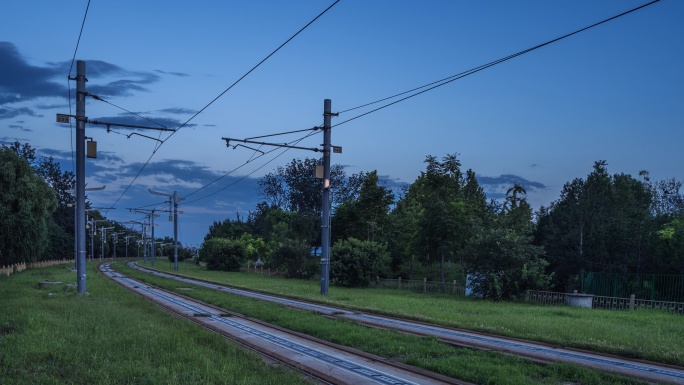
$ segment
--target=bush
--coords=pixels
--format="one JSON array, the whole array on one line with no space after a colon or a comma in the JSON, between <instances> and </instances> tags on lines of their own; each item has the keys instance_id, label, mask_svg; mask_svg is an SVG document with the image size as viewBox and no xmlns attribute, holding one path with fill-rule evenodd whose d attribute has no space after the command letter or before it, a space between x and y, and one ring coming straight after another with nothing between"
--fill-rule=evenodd
<instances>
[{"instance_id":1,"label":"bush","mask_svg":"<svg viewBox=\"0 0 684 385\"><path fill-rule=\"evenodd\" d=\"M347 240L342 240L337 242L332 248L331 269L331 276L339 285L350 287L365 287L389 264L390 260L386 245L371 241L361 241L354 238L350 238Z\"/></svg>"},{"instance_id":2,"label":"bush","mask_svg":"<svg viewBox=\"0 0 684 385\"><path fill-rule=\"evenodd\" d=\"M316 274L319 258L311 257L310 250L307 246L287 244L276 249L273 258L273 265L283 270L285 277L292 278L302 278L307 279L312 277Z\"/></svg>"},{"instance_id":3,"label":"bush","mask_svg":"<svg viewBox=\"0 0 684 385\"><path fill-rule=\"evenodd\" d=\"M215 238L204 241L200 249L200 256L199 260L205 262L208 270L233 271L239 271L241 263L245 260L246 254L246 250L243 243L237 240L233 240L225 238Z\"/></svg>"},{"instance_id":4,"label":"bush","mask_svg":"<svg viewBox=\"0 0 684 385\"><path fill-rule=\"evenodd\" d=\"M497 300L502 299L512 299L518 297L527 290L544 290L548 288L551 277L544 272L549 263L543 257L543 248L530 244L530 237L518 234L508 229L486 229L479 234L471 245L471 260L467 269L469 280L468 286L475 296Z\"/></svg>"}]
</instances>

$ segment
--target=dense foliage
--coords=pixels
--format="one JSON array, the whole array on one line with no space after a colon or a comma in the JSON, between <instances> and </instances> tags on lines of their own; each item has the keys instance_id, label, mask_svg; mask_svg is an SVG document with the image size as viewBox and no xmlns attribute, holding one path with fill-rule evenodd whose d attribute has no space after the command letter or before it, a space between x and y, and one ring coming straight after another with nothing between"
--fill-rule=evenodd
<instances>
[{"instance_id":1,"label":"dense foliage","mask_svg":"<svg viewBox=\"0 0 684 385\"><path fill-rule=\"evenodd\" d=\"M376 276L412 278L420 270L420 277L445 282L452 279L468 284L475 295L495 299L516 297L528 289L576 290L582 271L661 272L684 274L684 203L680 194L681 183L674 180L652 182L644 171L637 179L625 174L609 175L604 161L598 161L586 179L576 179L564 186L559 200L535 213L528 202L525 187L514 183L507 191L504 200L488 200L473 170L462 171L462 164L455 153L442 157L426 156L425 169L416 180L399 191L388 188L375 170L346 176L342 167L333 166L331 237L333 245L331 279L342 286L365 286ZM294 160L264 177L259 183L263 200L247 218L213 223L205 239L224 238L239 242L249 250L243 261L277 269L290 277L312 277L317 275L321 237L320 181L313 177L317 159ZM452 263L458 266L458 277L445 268Z\"/></svg>"},{"instance_id":2,"label":"dense foliage","mask_svg":"<svg viewBox=\"0 0 684 385\"><path fill-rule=\"evenodd\" d=\"M0 205L0 265L10 265L15 263L36 261L43 253L50 239L48 230L55 231L52 227L52 216L57 204L54 193L43 179L35 173L28 161L9 148L3 146L0 151Z\"/></svg>"},{"instance_id":3,"label":"dense foliage","mask_svg":"<svg viewBox=\"0 0 684 385\"><path fill-rule=\"evenodd\" d=\"M380 244L372 241L362 241L354 238L350 238L346 240L340 240L332 247L331 258L331 266L330 275L339 285L350 287L359 287L368 286L370 282L383 273L389 262L389 254L384 244Z\"/></svg>"}]
</instances>

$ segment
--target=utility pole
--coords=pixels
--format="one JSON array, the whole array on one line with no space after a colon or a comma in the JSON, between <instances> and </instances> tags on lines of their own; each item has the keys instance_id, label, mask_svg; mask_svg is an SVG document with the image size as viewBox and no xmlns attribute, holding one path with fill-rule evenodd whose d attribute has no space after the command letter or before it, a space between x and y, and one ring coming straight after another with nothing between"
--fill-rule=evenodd
<instances>
[{"instance_id":1,"label":"utility pole","mask_svg":"<svg viewBox=\"0 0 684 385\"><path fill-rule=\"evenodd\" d=\"M324 99L324 117L323 134L324 138L323 149L323 162L324 170L322 192L322 238L321 273L321 295L327 295L329 286L330 255L330 181L331 121L332 114L331 109L331 99Z\"/></svg>"},{"instance_id":2,"label":"utility pole","mask_svg":"<svg viewBox=\"0 0 684 385\"><path fill-rule=\"evenodd\" d=\"M105 258L104 253L104 248L106 240L106 231L109 230L114 229L114 227L101 227L101 260L103 260Z\"/></svg>"},{"instance_id":3,"label":"utility pole","mask_svg":"<svg viewBox=\"0 0 684 385\"><path fill-rule=\"evenodd\" d=\"M178 200L183 200L186 198L179 197L175 189L172 195L154 191L150 189L147 190L151 193L157 195L165 196L171 198L170 203L172 212L174 232L174 271L178 271L178 243L177 239L178 227Z\"/></svg>"},{"instance_id":4,"label":"utility pole","mask_svg":"<svg viewBox=\"0 0 684 385\"><path fill-rule=\"evenodd\" d=\"M155 240L155 236L154 231L155 227L154 218L160 216L155 213L156 209L146 209L128 208L132 212L137 212L146 215L151 227L151 231L152 245L150 252L151 259L152 263L152 266L154 266L155 258L155 254L156 252L153 244ZM145 257L144 263L146 264L146 252ZM146 235L145 231L142 232ZM147 246L147 243L144 244Z\"/></svg>"},{"instance_id":5,"label":"utility pole","mask_svg":"<svg viewBox=\"0 0 684 385\"><path fill-rule=\"evenodd\" d=\"M123 238L125 238L126 248L125 254L125 258L128 258L128 255L129 239L134 237L130 235L127 235Z\"/></svg>"},{"instance_id":6,"label":"utility pole","mask_svg":"<svg viewBox=\"0 0 684 385\"><path fill-rule=\"evenodd\" d=\"M76 197L75 201L76 205L76 242L77 276L77 292L82 295L86 294L86 281L85 236L85 224L86 226L85 210L85 123L87 119L85 114L86 82L86 66L85 61L77 60L76 93L76 185L75 193Z\"/></svg>"},{"instance_id":7,"label":"utility pole","mask_svg":"<svg viewBox=\"0 0 684 385\"><path fill-rule=\"evenodd\" d=\"M315 127L311 130L323 129L324 137L323 149L317 148L309 148L289 145L287 144L262 142L251 140L262 137L257 137L245 139L221 138L226 141L226 147L231 147L230 141L242 143L263 145L287 148L307 150L317 152L323 152L323 173L319 177L317 169L317 178L323 178L322 189L322 227L321 231L322 249L320 264L321 264L321 295L327 295L329 286L330 252L330 191L331 183L330 179L331 175L330 169L331 157L331 152L338 153L342 153L342 147L331 145L331 118L340 114L331 112L331 99L324 99L324 122L323 127ZM260 151L240 144L231 146L235 149L238 145L255 151ZM284 135L299 131L289 132L267 136Z\"/></svg>"}]
</instances>

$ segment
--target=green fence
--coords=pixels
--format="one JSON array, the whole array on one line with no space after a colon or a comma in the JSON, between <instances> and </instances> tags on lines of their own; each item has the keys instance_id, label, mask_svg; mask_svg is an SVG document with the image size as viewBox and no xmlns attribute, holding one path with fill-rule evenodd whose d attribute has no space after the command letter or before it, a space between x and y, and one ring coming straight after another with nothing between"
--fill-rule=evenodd
<instances>
[{"instance_id":1,"label":"green fence","mask_svg":"<svg viewBox=\"0 0 684 385\"><path fill-rule=\"evenodd\" d=\"M583 293L593 294L597 296L616 297L624 297L629 298L633 293L636 298L657 301L684 302L684 275L641 274L608 273L606 272L587 272L582 274L581 289Z\"/></svg>"}]
</instances>

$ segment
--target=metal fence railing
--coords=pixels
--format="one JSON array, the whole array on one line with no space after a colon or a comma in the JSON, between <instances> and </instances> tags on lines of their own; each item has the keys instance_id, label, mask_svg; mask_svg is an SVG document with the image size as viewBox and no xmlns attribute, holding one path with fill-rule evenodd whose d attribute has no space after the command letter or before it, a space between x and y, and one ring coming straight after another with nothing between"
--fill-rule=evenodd
<instances>
[{"instance_id":1,"label":"metal fence railing","mask_svg":"<svg viewBox=\"0 0 684 385\"><path fill-rule=\"evenodd\" d=\"M592 296L591 308L595 309L616 310L658 309L670 311L679 314L684 315L684 302L664 301L659 301L647 299L638 299L633 294L627 297ZM527 302L533 302L550 305L563 305L567 303L565 298L570 294L555 292L528 290L525 297Z\"/></svg>"},{"instance_id":2,"label":"metal fence railing","mask_svg":"<svg viewBox=\"0 0 684 385\"><path fill-rule=\"evenodd\" d=\"M438 281L429 281L426 279L420 280L390 279L383 279L377 278L376 281L371 283L373 287L400 290L407 290L415 292L432 293L446 293L458 295L465 295L465 285L457 283L457 281L447 282L443 283Z\"/></svg>"},{"instance_id":3,"label":"metal fence railing","mask_svg":"<svg viewBox=\"0 0 684 385\"><path fill-rule=\"evenodd\" d=\"M626 298L633 294L637 297L654 301L675 302L684 302L684 275L648 274L615 273L604 272L586 272L582 274L581 285L581 292L590 293L598 296Z\"/></svg>"}]
</instances>

